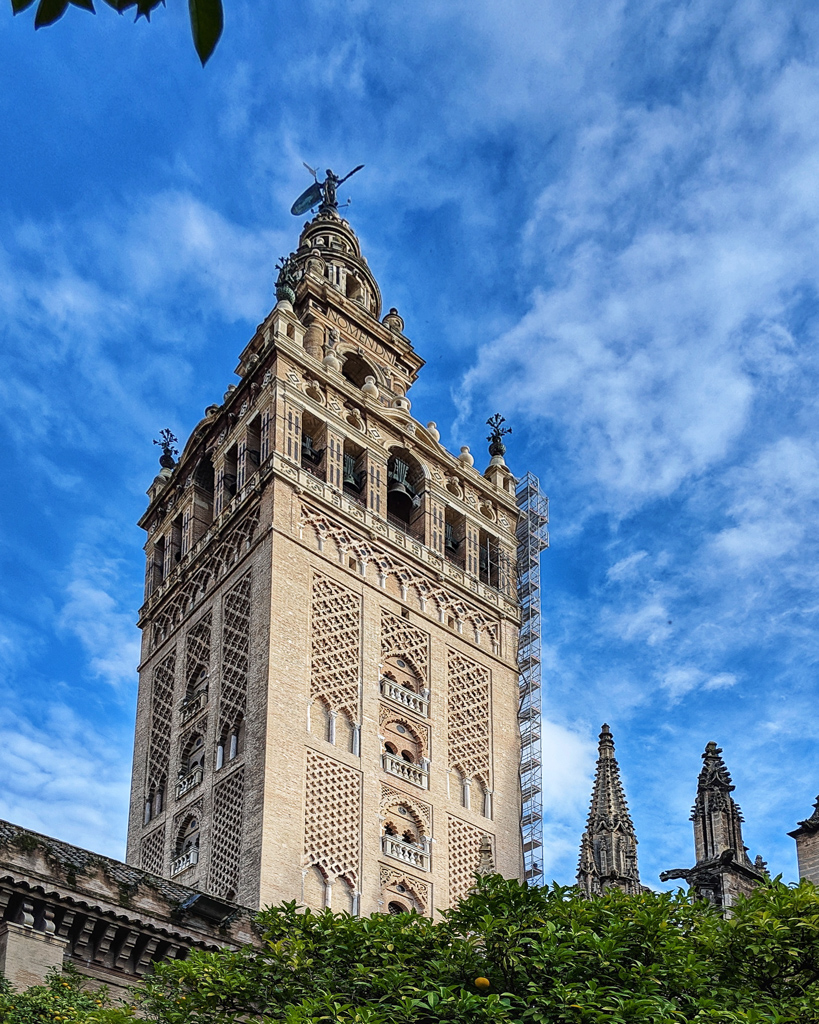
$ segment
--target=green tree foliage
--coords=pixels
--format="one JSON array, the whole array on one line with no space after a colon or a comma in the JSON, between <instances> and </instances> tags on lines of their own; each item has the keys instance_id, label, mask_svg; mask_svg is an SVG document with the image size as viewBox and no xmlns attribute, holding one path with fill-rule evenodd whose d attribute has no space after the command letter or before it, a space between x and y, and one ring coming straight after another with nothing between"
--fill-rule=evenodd
<instances>
[{"instance_id":1,"label":"green tree foliage","mask_svg":"<svg viewBox=\"0 0 819 1024\"><path fill-rule=\"evenodd\" d=\"M293 903L264 911L258 918L263 940L261 949L192 954L187 960L159 964L139 994L141 1015L160 1024L238 1024L252 1019L267 1024L618 1024L819 1024L819 891L807 882L791 888L775 880L738 903L727 921L712 908L680 892L626 896L616 891L589 901L570 888L530 889L496 876L478 881L476 892L437 924L417 915L378 915L363 919L301 910ZM125 1024L92 1016L65 1018L83 1024ZM56 1018L8 1018L14 1024ZM478 978L489 979L486 991L475 984Z\"/></svg>"},{"instance_id":2,"label":"green tree foliage","mask_svg":"<svg viewBox=\"0 0 819 1024\"><path fill-rule=\"evenodd\" d=\"M142 1012L164 1024L225 1024L250 1017L287 1024L409 1024L503 1022L518 1024L673 1024L808 1024L819 1021L819 893L809 882L791 888L776 880L738 903L730 920L682 893L626 896L617 891L590 901L568 888L531 889L497 877L479 880L476 892L437 924L416 915L377 915L368 919L300 911L294 903L262 912L263 949L192 955L187 961L162 964L146 987ZM484 994L474 982L484 976L491 984Z\"/></svg>"},{"instance_id":3,"label":"green tree foliage","mask_svg":"<svg viewBox=\"0 0 819 1024\"><path fill-rule=\"evenodd\" d=\"M221 0L188 0L191 29L195 48L203 66L211 56L222 33L223 27L223 9ZM96 14L93 0L39 0L34 21L35 30L51 25L62 17L71 5ZM121 14L130 9L135 9L137 21L141 16L150 21L151 12L166 0L103 0L106 4ZM15 16L34 4L35 0L11 0L12 9Z\"/></svg>"},{"instance_id":4,"label":"green tree foliage","mask_svg":"<svg viewBox=\"0 0 819 1024\"><path fill-rule=\"evenodd\" d=\"M33 987L22 993L15 993L5 978L0 975L0 1023L5 1024L136 1024L132 1010L128 1007L112 1007L105 988L94 991L86 989L84 985L85 979L69 965L64 972L51 972L45 985Z\"/></svg>"}]
</instances>

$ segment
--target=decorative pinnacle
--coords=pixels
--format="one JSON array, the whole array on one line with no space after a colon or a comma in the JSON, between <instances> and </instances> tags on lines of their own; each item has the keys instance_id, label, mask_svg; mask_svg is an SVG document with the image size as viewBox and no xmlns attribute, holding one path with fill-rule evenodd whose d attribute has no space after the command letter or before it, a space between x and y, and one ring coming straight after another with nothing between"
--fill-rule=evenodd
<instances>
[{"instance_id":1,"label":"decorative pinnacle","mask_svg":"<svg viewBox=\"0 0 819 1024\"><path fill-rule=\"evenodd\" d=\"M179 439L167 428L160 431L160 440L153 439L153 444L162 447L162 453L159 460L161 467L171 469L176 465L175 457L179 454L177 447L175 447Z\"/></svg>"},{"instance_id":2,"label":"decorative pinnacle","mask_svg":"<svg viewBox=\"0 0 819 1024\"><path fill-rule=\"evenodd\" d=\"M599 736L599 757L614 758L615 752L613 737L609 725L604 723Z\"/></svg>"},{"instance_id":3,"label":"decorative pinnacle","mask_svg":"<svg viewBox=\"0 0 819 1024\"><path fill-rule=\"evenodd\" d=\"M722 757L723 750L713 740L706 744L705 752L701 755L704 763L699 776L698 783L699 789L717 786L730 792L734 790L731 776Z\"/></svg>"},{"instance_id":4,"label":"decorative pinnacle","mask_svg":"<svg viewBox=\"0 0 819 1024\"><path fill-rule=\"evenodd\" d=\"M278 272L276 283L276 298L280 301L286 299L292 303L295 302L295 288L302 276L302 271L296 260L295 253L291 253L287 256L280 257L276 264Z\"/></svg>"},{"instance_id":5,"label":"decorative pinnacle","mask_svg":"<svg viewBox=\"0 0 819 1024\"><path fill-rule=\"evenodd\" d=\"M512 428L504 427L505 419L499 412L485 421L491 429L491 434L486 438L490 442L489 449L490 456L503 456L506 451L506 447L502 440L503 436L507 435L512 433Z\"/></svg>"}]
</instances>

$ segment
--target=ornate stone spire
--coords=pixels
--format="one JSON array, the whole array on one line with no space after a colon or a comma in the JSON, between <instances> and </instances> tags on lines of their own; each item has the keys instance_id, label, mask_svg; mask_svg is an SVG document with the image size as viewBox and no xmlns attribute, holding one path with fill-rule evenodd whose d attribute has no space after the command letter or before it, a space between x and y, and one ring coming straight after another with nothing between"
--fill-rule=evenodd
<instances>
[{"instance_id":1,"label":"ornate stone spire","mask_svg":"<svg viewBox=\"0 0 819 1024\"><path fill-rule=\"evenodd\" d=\"M698 778L697 794L691 817L694 827L696 862L694 868L663 872L660 876L662 881L679 878L683 879L703 897L726 909L731 906L738 894L748 892L765 877L766 869L760 857L752 864L743 842L741 810L731 795L735 787L722 756L722 749L713 741L708 743L702 756L703 765Z\"/></svg>"},{"instance_id":2,"label":"ornate stone spire","mask_svg":"<svg viewBox=\"0 0 819 1024\"><path fill-rule=\"evenodd\" d=\"M599 755L587 825L581 841L578 883L589 896L602 894L607 888L614 886L628 893L637 894L642 892L637 863L637 840L627 804L615 755L613 738L608 725L604 723L599 738Z\"/></svg>"},{"instance_id":3,"label":"ornate stone spire","mask_svg":"<svg viewBox=\"0 0 819 1024\"><path fill-rule=\"evenodd\" d=\"M743 842L741 825L743 818L739 807L731 795L735 788L722 756L722 749L714 742L709 742L702 756L703 764L698 780L697 796L691 816L694 826L696 859L698 863L719 856L727 850L732 850L736 861L751 865Z\"/></svg>"}]
</instances>

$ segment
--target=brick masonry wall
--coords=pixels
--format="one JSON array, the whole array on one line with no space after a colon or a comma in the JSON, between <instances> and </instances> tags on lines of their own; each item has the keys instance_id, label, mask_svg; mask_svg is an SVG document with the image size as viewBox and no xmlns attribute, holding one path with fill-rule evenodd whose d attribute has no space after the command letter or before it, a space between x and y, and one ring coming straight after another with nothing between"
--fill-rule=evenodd
<instances>
[{"instance_id":1,"label":"brick masonry wall","mask_svg":"<svg viewBox=\"0 0 819 1024\"><path fill-rule=\"evenodd\" d=\"M796 838L798 863L800 878L806 879L819 886L819 829L809 832L804 828Z\"/></svg>"}]
</instances>

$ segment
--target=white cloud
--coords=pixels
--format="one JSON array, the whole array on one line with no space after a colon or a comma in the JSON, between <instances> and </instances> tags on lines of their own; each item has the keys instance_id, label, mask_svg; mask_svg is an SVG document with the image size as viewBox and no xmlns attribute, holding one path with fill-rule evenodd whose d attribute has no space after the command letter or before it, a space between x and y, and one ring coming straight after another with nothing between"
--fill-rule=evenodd
<instances>
[{"instance_id":1,"label":"white cloud","mask_svg":"<svg viewBox=\"0 0 819 1024\"><path fill-rule=\"evenodd\" d=\"M0 710L0 745L5 753L0 765L0 817L63 840L120 859L124 859L124 841L129 792L126 736L109 731L102 733L63 704L46 702L40 707L38 724L6 707Z\"/></svg>"},{"instance_id":2,"label":"white cloud","mask_svg":"<svg viewBox=\"0 0 819 1024\"><path fill-rule=\"evenodd\" d=\"M713 539L713 552L725 556L737 571L758 570L761 564L788 559L804 547L807 533L819 512L819 457L815 440L785 437L761 451L751 466L733 468L725 479L730 495L727 515L735 524L720 531ZM798 571L807 568L812 581L815 577L814 568L793 566ZM815 546L811 532L811 547Z\"/></svg>"},{"instance_id":3,"label":"white cloud","mask_svg":"<svg viewBox=\"0 0 819 1024\"><path fill-rule=\"evenodd\" d=\"M544 718L542 722L543 796L544 811L548 814L571 815L576 818L581 808L588 802L597 748L587 736Z\"/></svg>"},{"instance_id":4,"label":"white cloud","mask_svg":"<svg viewBox=\"0 0 819 1024\"><path fill-rule=\"evenodd\" d=\"M116 532L110 524L95 520L86 526L86 532L96 533L95 543L79 543L73 556L69 579L65 587L65 600L59 613L57 627L76 636L84 649L92 675L116 687L134 685L140 656L139 635L134 622L134 608L123 604L123 596L136 597L133 586L124 587L126 566L104 553Z\"/></svg>"},{"instance_id":5,"label":"white cloud","mask_svg":"<svg viewBox=\"0 0 819 1024\"><path fill-rule=\"evenodd\" d=\"M647 556L646 550L641 550L621 559L613 565L609 567L606 574L608 579L613 582L619 582L630 581L638 577L640 573L641 564Z\"/></svg>"}]
</instances>

